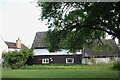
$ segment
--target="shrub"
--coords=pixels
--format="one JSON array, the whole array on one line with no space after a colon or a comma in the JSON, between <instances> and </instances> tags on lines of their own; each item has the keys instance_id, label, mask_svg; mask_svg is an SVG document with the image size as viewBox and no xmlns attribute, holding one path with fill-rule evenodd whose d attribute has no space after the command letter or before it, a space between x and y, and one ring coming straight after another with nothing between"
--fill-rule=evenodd
<instances>
[{"instance_id":1,"label":"shrub","mask_svg":"<svg viewBox=\"0 0 120 80\"><path fill-rule=\"evenodd\" d=\"M120 70L120 62L114 62L113 67L113 69Z\"/></svg>"},{"instance_id":2,"label":"shrub","mask_svg":"<svg viewBox=\"0 0 120 80\"><path fill-rule=\"evenodd\" d=\"M26 62L29 56L33 56L32 55L33 50L31 49L22 49L19 51L5 52L4 52L2 56L4 60L3 63L4 67L11 67L12 69L16 69L22 67Z\"/></svg>"}]
</instances>

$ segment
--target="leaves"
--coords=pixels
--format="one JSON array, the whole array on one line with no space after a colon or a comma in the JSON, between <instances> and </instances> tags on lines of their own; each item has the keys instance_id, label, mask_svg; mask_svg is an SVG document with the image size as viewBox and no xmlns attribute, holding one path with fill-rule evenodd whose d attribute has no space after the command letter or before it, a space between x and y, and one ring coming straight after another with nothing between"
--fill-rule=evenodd
<instances>
[{"instance_id":1,"label":"leaves","mask_svg":"<svg viewBox=\"0 0 120 80\"><path fill-rule=\"evenodd\" d=\"M6 66L13 68L11 69L15 69L19 68L25 64L29 56L32 56L33 52L33 50L31 49L23 49L19 51L6 52L2 54L4 55L2 55L4 60L3 64Z\"/></svg>"},{"instance_id":2,"label":"leaves","mask_svg":"<svg viewBox=\"0 0 120 80\"><path fill-rule=\"evenodd\" d=\"M55 2L51 3L47 2L45 3L39 3L39 5L42 9L42 14L41 19L48 19L49 27L51 29L51 34L48 34L49 40L48 38L49 47L55 51L62 47L62 48L66 48L73 52L74 52L80 49L84 46L87 45L91 45L92 41L96 40L97 39L99 40L105 38L105 34L108 33L108 34L118 38L119 40L120 38L120 8L120 2L101 3L101 2L92 3L74 2Z\"/></svg>"}]
</instances>

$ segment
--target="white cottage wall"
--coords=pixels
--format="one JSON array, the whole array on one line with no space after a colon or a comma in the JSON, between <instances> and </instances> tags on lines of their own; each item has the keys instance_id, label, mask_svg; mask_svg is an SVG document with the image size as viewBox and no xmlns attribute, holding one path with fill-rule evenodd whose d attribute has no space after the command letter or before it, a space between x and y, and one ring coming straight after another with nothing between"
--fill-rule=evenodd
<instances>
[{"instance_id":1,"label":"white cottage wall","mask_svg":"<svg viewBox=\"0 0 120 80\"><path fill-rule=\"evenodd\" d=\"M109 63L113 62L118 61L120 62L120 58L115 57L117 58L113 58L113 59L112 61L109 57L107 58L94 58L96 64L105 63ZM92 59L88 58L83 58L82 60L82 64L93 64Z\"/></svg>"},{"instance_id":2,"label":"white cottage wall","mask_svg":"<svg viewBox=\"0 0 120 80\"><path fill-rule=\"evenodd\" d=\"M8 47L4 41L3 42L2 38L0 38L0 64L2 61L2 52L5 52L3 51L8 52Z\"/></svg>"},{"instance_id":3,"label":"white cottage wall","mask_svg":"<svg viewBox=\"0 0 120 80\"><path fill-rule=\"evenodd\" d=\"M14 51L20 51L20 49L16 49L10 48L7 50L11 52Z\"/></svg>"},{"instance_id":4,"label":"white cottage wall","mask_svg":"<svg viewBox=\"0 0 120 80\"><path fill-rule=\"evenodd\" d=\"M96 58L96 64L103 63L110 63L110 58Z\"/></svg>"}]
</instances>

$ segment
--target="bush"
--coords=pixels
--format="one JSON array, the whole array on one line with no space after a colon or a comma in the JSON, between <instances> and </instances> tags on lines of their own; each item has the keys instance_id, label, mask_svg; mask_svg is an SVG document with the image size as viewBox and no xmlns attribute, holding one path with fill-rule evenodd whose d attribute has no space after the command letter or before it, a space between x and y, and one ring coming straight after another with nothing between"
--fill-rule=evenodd
<instances>
[{"instance_id":1,"label":"bush","mask_svg":"<svg viewBox=\"0 0 120 80\"><path fill-rule=\"evenodd\" d=\"M16 69L22 67L26 62L29 56L33 56L32 55L33 50L31 49L22 49L19 51L5 52L4 52L2 56L4 60L3 63L4 67L11 67L12 69Z\"/></svg>"},{"instance_id":2,"label":"bush","mask_svg":"<svg viewBox=\"0 0 120 80\"><path fill-rule=\"evenodd\" d=\"M120 62L114 62L113 67L113 69L120 70Z\"/></svg>"}]
</instances>

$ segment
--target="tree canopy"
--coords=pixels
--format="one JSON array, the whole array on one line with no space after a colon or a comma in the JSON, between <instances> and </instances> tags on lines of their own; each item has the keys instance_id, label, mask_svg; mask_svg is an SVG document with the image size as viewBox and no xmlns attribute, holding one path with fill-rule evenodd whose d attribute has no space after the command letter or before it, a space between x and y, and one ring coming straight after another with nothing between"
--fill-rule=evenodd
<instances>
[{"instance_id":1,"label":"tree canopy","mask_svg":"<svg viewBox=\"0 0 120 80\"><path fill-rule=\"evenodd\" d=\"M120 39L120 2L106 2L108 3L96 2L92 3L88 2L38 2L38 5L41 7L42 11L41 19L44 20L48 19L49 30L47 35L48 39L47 39L49 44L47 45L49 46L51 51L55 51L60 49L62 46L62 48L66 48L73 52L78 50L82 48L85 45L89 45L95 40L101 41L100 40L100 39L105 38L107 32L110 36L111 34L113 38L117 38Z\"/></svg>"}]
</instances>

